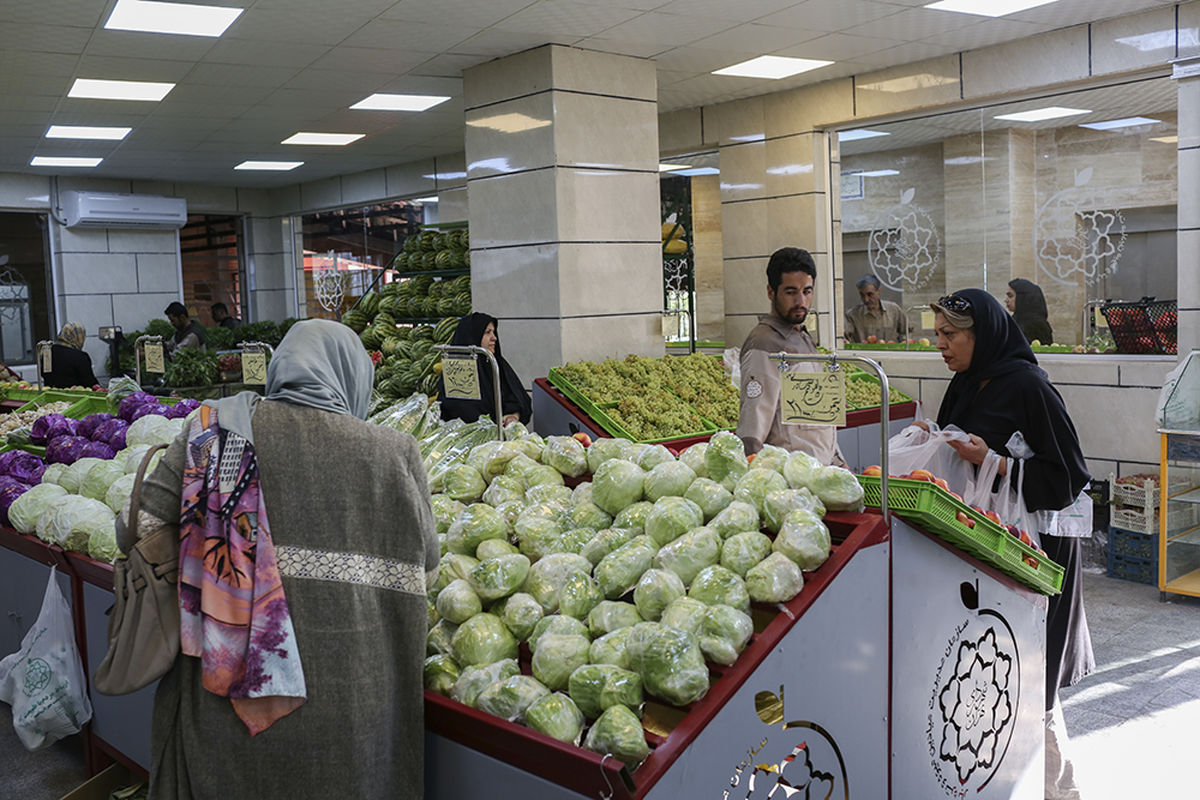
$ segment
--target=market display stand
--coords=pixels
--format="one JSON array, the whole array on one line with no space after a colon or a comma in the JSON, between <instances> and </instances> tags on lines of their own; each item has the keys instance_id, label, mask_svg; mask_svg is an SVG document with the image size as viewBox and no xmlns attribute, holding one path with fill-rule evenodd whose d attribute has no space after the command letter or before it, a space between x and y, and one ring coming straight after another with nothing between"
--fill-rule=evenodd
<instances>
[{"instance_id":1,"label":"market display stand","mask_svg":"<svg viewBox=\"0 0 1200 800\"><path fill-rule=\"evenodd\" d=\"M155 684L129 695L118 697L107 697L91 690L90 677L107 652L108 611L113 603L113 572L111 566L78 553L71 552L8 528L0 528L0 607L7 621L0 636L0 651L5 654L18 650L23 636L37 618L46 584L46 571L34 567L33 563L57 567L60 586L71 605L77 644L89 683L88 690L93 707L93 718L80 734L84 739L87 776L94 776L114 760L144 778L150 761L150 722Z\"/></svg>"},{"instance_id":2,"label":"market display stand","mask_svg":"<svg viewBox=\"0 0 1200 800\"><path fill-rule=\"evenodd\" d=\"M642 716L653 754L632 773L613 759L566 744L427 692L425 796L437 800L477 795L484 786L490 796L541 798L643 798L792 796L905 800L956 797L1039 799L1043 796L1043 745L1045 598L985 564L894 517L890 530L878 514L829 514L827 521L837 543L828 562L807 577L803 592L783 607L755 607L756 635L733 667L716 671L709 694L686 710L647 703Z\"/></svg>"},{"instance_id":3,"label":"market display stand","mask_svg":"<svg viewBox=\"0 0 1200 800\"><path fill-rule=\"evenodd\" d=\"M1182 360L1181 366L1168 377L1160 403L1160 460L1157 579L1161 600L1166 600L1168 594L1200 596L1200 491L1200 402L1200 350L1192 350Z\"/></svg>"}]
</instances>

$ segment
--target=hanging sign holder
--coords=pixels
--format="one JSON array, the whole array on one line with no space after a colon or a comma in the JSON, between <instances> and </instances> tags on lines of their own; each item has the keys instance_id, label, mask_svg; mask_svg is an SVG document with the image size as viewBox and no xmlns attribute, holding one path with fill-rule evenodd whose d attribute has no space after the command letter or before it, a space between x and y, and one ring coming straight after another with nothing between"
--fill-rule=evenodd
<instances>
[{"instance_id":1,"label":"hanging sign holder","mask_svg":"<svg viewBox=\"0 0 1200 800\"><path fill-rule=\"evenodd\" d=\"M500 384L500 374L498 362L490 351L477 345L464 345L440 344L434 348L443 352L443 368L442 375L447 397L459 399L478 400L482 399L479 383L475 356L482 355L486 357L490 365L493 378L493 399L495 411L494 417L499 441L504 441L503 420Z\"/></svg>"},{"instance_id":2,"label":"hanging sign holder","mask_svg":"<svg viewBox=\"0 0 1200 800\"><path fill-rule=\"evenodd\" d=\"M140 389L142 385L142 357L144 356L147 373L165 373L165 358L163 346L163 337L155 335L142 335L135 342L136 379Z\"/></svg>"},{"instance_id":3,"label":"hanging sign holder","mask_svg":"<svg viewBox=\"0 0 1200 800\"><path fill-rule=\"evenodd\" d=\"M243 383L250 385L266 385L268 359L274 355L274 349L267 343L254 341L248 341L237 344L241 352Z\"/></svg>"},{"instance_id":4,"label":"hanging sign holder","mask_svg":"<svg viewBox=\"0 0 1200 800\"><path fill-rule=\"evenodd\" d=\"M37 365L38 387L40 392L43 388L43 377L44 373L52 372L52 347L54 342L46 340L38 342L36 346L37 358Z\"/></svg>"}]
</instances>

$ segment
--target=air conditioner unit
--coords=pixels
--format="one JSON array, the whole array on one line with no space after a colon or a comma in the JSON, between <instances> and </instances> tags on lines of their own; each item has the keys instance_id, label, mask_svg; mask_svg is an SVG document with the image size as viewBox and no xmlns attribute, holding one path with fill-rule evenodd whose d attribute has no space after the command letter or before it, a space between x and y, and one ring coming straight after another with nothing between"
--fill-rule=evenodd
<instances>
[{"instance_id":1,"label":"air conditioner unit","mask_svg":"<svg viewBox=\"0 0 1200 800\"><path fill-rule=\"evenodd\" d=\"M61 194L61 206L66 227L95 228L117 228L155 230L180 229L187 221L186 199L154 196L76 191L66 191Z\"/></svg>"}]
</instances>

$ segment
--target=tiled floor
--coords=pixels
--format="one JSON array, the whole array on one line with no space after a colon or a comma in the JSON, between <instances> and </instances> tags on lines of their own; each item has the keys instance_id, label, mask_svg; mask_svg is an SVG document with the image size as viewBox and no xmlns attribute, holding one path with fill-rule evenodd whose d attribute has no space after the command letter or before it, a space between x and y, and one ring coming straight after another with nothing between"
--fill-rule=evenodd
<instances>
[{"instance_id":1,"label":"tiled floor","mask_svg":"<svg viewBox=\"0 0 1200 800\"><path fill-rule=\"evenodd\" d=\"M1085 573L1084 600L1097 661L1097 672L1060 694L1083 800L1125 800L1129 798L1184 798L1200 796L1196 772L1200 731L1200 598L1173 597L1166 603L1160 602L1157 588Z\"/></svg>"}]
</instances>

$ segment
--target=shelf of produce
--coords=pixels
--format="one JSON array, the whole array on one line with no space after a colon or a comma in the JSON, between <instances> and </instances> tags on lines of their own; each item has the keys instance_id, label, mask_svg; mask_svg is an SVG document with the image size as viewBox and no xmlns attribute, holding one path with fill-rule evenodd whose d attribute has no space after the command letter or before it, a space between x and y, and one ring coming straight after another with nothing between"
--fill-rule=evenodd
<instances>
[{"instance_id":1,"label":"shelf of produce","mask_svg":"<svg viewBox=\"0 0 1200 800\"><path fill-rule=\"evenodd\" d=\"M403 271L393 270L393 275L397 278L411 278L420 276L441 277L456 277L470 274L470 268L458 268L456 269L428 270L405 270Z\"/></svg>"},{"instance_id":2,"label":"shelf of produce","mask_svg":"<svg viewBox=\"0 0 1200 800\"><path fill-rule=\"evenodd\" d=\"M587 797L608 796L608 783L615 798L643 798L663 778L753 673L776 652L781 641L861 550L886 542L889 530L878 514L829 513L825 519L834 542L830 557L817 571L805 574L805 585L799 594L788 603L777 605L755 604L752 608L756 631L745 650L731 667L709 665L713 683L703 699L682 710L652 700L646 704L644 723L661 733L647 732L647 740L654 748L649 757L631 773L617 761L468 707L431 691L425 691L426 730ZM426 782L437 781L427 773Z\"/></svg>"}]
</instances>

